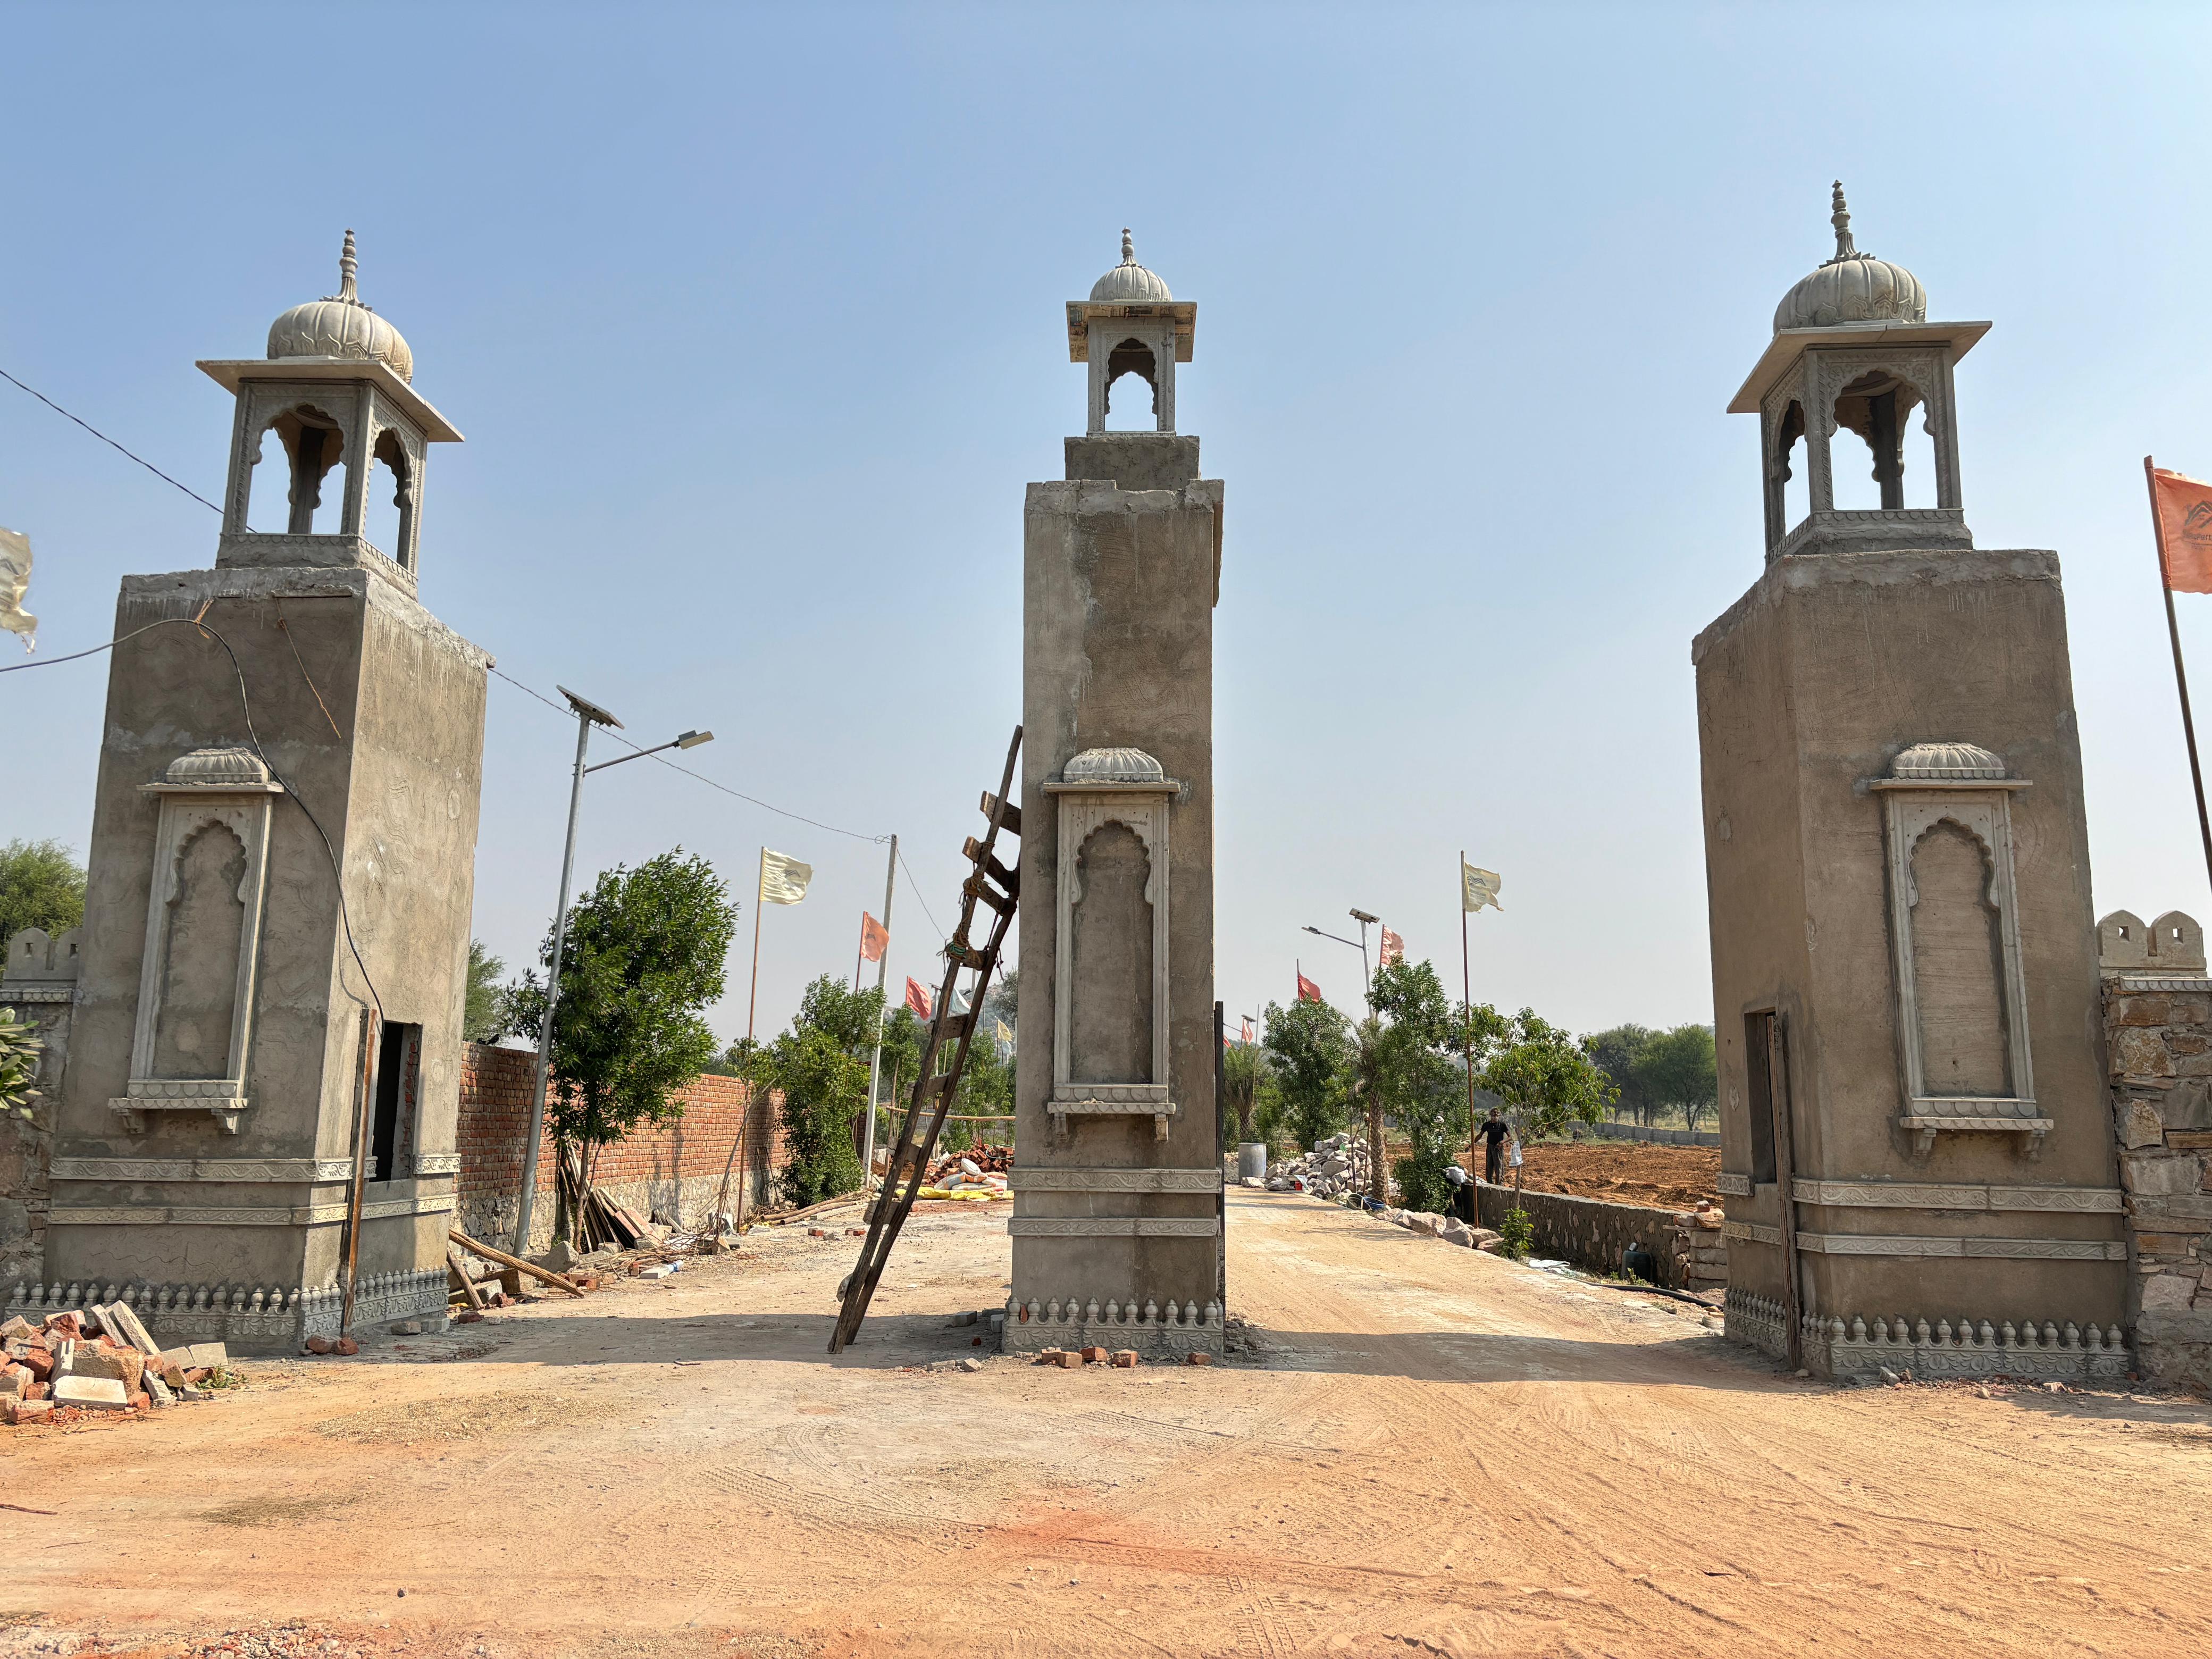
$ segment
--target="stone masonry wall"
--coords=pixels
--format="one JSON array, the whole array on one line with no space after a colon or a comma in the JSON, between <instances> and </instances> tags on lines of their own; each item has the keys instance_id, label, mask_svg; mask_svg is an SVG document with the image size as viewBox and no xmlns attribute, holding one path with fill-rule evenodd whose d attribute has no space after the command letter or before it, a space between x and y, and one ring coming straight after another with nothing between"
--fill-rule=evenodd
<instances>
[{"instance_id":1,"label":"stone masonry wall","mask_svg":"<svg viewBox=\"0 0 2212 1659\"><path fill-rule=\"evenodd\" d=\"M1683 1212L1523 1189L1519 1202L1534 1226L1532 1255L1568 1261L1591 1271L1620 1274L1623 1256L1631 1245L1639 1243L1655 1257L1658 1285L1693 1291L1724 1288L1729 1273L1720 1211ZM1477 1182L1480 1224L1497 1231L1516 1202L1511 1187Z\"/></svg>"},{"instance_id":2,"label":"stone masonry wall","mask_svg":"<svg viewBox=\"0 0 2212 1659\"><path fill-rule=\"evenodd\" d=\"M71 930L53 939L41 929L27 928L5 940L4 962L0 962L0 1007L11 1007L41 1044L31 1099L26 1107L0 1115L0 1285L9 1285L26 1274L35 1277L43 1261L45 1231L51 1203L50 1170L53 1123L70 1035L81 930Z\"/></svg>"},{"instance_id":3,"label":"stone masonry wall","mask_svg":"<svg viewBox=\"0 0 2212 1659\"><path fill-rule=\"evenodd\" d=\"M702 1075L680 1092L685 1109L681 1117L601 1150L594 1172L595 1182L611 1198L637 1212L681 1225L703 1224L715 1206L726 1169L730 1172L729 1206L734 1210L740 1177L748 1178L747 1206L764 1204L773 1194L775 1176L787 1155L775 1097L751 1097L746 1085L732 1078ZM499 1243L512 1235L531 1103L534 1054L527 1050L467 1043L463 1056L457 1146L460 1156L455 1224L472 1236ZM534 1251L550 1245L553 1222L554 1150L550 1133L541 1146L531 1247ZM745 1123L744 1170L729 1164L741 1120Z\"/></svg>"},{"instance_id":4,"label":"stone masonry wall","mask_svg":"<svg viewBox=\"0 0 2212 1659\"><path fill-rule=\"evenodd\" d=\"M2166 1382L2212 1389L2212 979L2122 975L2104 981L2105 1019L2115 1126L2132 1269L2128 1311L2142 1373Z\"/></svg>"}]
</instances>

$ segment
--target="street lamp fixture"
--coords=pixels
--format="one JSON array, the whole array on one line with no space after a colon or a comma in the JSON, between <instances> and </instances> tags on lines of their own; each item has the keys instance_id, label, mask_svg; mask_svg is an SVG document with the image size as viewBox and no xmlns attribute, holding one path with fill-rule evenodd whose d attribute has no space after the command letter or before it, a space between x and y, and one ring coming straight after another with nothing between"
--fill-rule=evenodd
<instances>
[{"instance_id":1,"label":"street lamp fixture","mask_svg":"<svg viewBox=\"0 0 2212 1659\"><path fill-rule=\"evenodd\" d=\"M1363 982L1367 993L1366 998L1371 1012L1371 978L1368 968L1367 927L1379 921L1378 917L1354 908L1348 914L1360 924L1360 939L1356 941L1336 935L1309 925L1304 927L1302 930L1360 950L1363 963Z\"/></svg>"},{"instance_id":2,"label":"street lamp fixture","mask_svg":"<svg viewBox=\"0 0 2212 1659\"><path fill-rule=\"evenodd\" d=\"M534 1072L532 1129L526 1142L514 1251L518 1256L526 1255L532 1216L537 1171L545 1118L550 1038L557 1001L582 781L587 773L670 749L689 749L712 740L712 732L688 731L666 743L593 766L586 766L590 729L595 725L622 730L623 723L611 712L563 687L558 687L580 720L550 964Z\"/></svg>"}]
</instances>

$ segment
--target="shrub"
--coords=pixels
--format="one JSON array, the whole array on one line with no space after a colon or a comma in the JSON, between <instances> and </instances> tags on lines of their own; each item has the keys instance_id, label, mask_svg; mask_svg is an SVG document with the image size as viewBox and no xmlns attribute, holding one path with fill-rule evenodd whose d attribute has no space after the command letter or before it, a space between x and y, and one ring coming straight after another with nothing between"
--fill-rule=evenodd
<instances>
[{"instance_id":1,"label":"shrub","mask_svg":"<svg viewBox=\"0 0 2212 1659\"><path fill-rule=\"evenodd\" d=\"M1512 1261L1526 1260L1533 1243L1534 1229L1532 1219L1523 1209L1516 1206L1501 1219L1502 1249Z\"/></svg>"}]
</instances>

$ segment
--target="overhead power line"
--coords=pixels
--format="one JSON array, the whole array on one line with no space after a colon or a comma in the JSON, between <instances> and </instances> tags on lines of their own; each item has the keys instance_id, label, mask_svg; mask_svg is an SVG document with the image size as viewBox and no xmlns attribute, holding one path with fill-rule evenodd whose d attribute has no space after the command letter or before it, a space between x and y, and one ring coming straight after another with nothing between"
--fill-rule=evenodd
<instances>
[{"instance_id":1,"label":"overhead power line","mask_svg":"<svg viewBox=\"0 0 2212 1659\"><path fill-rule=\"evenodd\" d=\"M0 369L0 379L3 379L77 425L131 460L220 515L222 509L88 422L3 369Z\"/></svg>"}]
</instances>

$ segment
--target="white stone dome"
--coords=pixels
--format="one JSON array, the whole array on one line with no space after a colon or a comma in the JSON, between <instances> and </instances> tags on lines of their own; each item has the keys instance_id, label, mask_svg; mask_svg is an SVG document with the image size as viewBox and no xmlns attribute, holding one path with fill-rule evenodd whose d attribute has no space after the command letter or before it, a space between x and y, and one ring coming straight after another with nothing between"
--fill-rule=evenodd
<instances>
[{"instance_id":1,"label":"white stone dome","mask_svg":"<svg viewBox=\"0 0 2212 1659\"><path fill-rule=\"evenodd\" d=\"M193 750L172 761L165 769L162 781L170 785L213 788L263 788L271 782L268 768L251 750L241 747L213 747Z\"/></svg>"},{"instance_id":2,"label":"white stone dome","mask_svg":"<svg viewBox=\"0 0 2212 1659\"><path fill-rule=\"evenodd\" d=\"M1165 780L1162 763L1142 750L1127 747L1102 747L1084 750L1068 762L1063 771L1064 782L1158 782Z\"/></svg>"},{"instance_id":3,"label":"white stone dome","mask_svg":"<svg viewBox=\"0 0 2212 1659\"><path fill-rule=\"evenodd\" d=\"M1891 768L1892 778L1937 781L1952 780L1999 780L2007 776L2006 764L1999 756L1978 745L1959 742L1927 742L1910 746L1897 757Z\"/></svg>"},{"instance_id":4,"label":"white stone dome","mask_svg":"<svg viewBox=\"0 0 2212 1659\"><path fill-rule=\"evenodd\" d=\"M270 359L309 356L333 357L382 362L404 381L412 381L411 350L396 329L358 299L356 279L356 264L353 232L346 231L340 264L342 281L339 294L292 307L271 324L266 351Z\"/></svg>"},{"instance_id":5,"label":"white stone dome","mask_svg":"<svg viewBox=\"0 0 2212 1659\"><path fill-rule=\"evenodd\" d=\"M1927 295L1917 278L1904 266L1857 252L1851 236L1842 185L1838 180L1833 187L1832 222L1837 231L1837 254L1792 287L1776 309L1774 331L1867 322L1924 323L1927 314Z\"/></svg>"},{"instance_id":6,"label":"white stone dome","mask_svg":"<svg viewBox=\"0 0 2212 1659\"><path fill-rule=\"evenodd\" d=\"M1125 228L1122 234L1122 263L1105 273L1094 285L1090 295L1091 303L1146 304L1170 301L1173 298L1166 283L1157 274L1135 261L1130 229Z\"/></svg>"}]
</instances>

